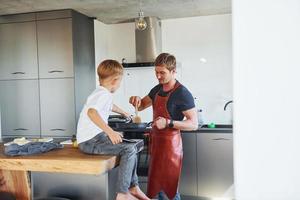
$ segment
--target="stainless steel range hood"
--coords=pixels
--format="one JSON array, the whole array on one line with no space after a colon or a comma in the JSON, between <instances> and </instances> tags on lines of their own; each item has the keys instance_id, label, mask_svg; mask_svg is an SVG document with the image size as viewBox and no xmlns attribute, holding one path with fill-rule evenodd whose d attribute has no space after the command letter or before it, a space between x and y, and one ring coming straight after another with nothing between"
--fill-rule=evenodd
<instances>
[{"instance_id":1,"label":"stainless steel range hood","mask_svg":"<svg viewBox=\"0 0 300 200\"><path fill-rule=\"evenodd\" d=\"M136 62L154 62L155 59L159 53L161 53L162 46L161 43L161 20L155 17L145 17L145 21L147 22L147 27L145 30L141 31L136 29L135 31L136 51Z\"/></svg>"},{"instance_id":2,"label":"stainless steel range hood","mask_svg":"<svg viewBox=\"0 0 300 200\"><path fill-rule=\"evenodd\" d=\"M145 19L147 23L147 28L143 31L135 29L136 54L136 63L123 63L124 68L125 67L134 67L149 66L153 66L156 57L160 54L162 50L161 33L161 20L156 17L145 17Z\"/></svg>"}]
</instances>

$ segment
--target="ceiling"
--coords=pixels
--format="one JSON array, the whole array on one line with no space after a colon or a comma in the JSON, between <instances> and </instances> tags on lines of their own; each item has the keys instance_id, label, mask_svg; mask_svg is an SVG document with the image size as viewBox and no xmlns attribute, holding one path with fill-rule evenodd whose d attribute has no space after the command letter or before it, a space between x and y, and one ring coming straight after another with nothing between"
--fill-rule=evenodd
<instances>
[{"instance_id":1,"label":"ceiling","mask_svg":"<svg viewBox=\"0 0 300 200\"><path fill-rule=\"evenodd\" d=\"M42 11L49 10L66 9L70 8L80 12L88 16L97 18L98 20L107 24L111 24L131 21L136 18L139 10L139 6L140 4L145 16L153 16L158 17L161 19L167 19L188 17L197 16L223 14L231 13L231 0L139 0L67 0L0 0L0 15Z\"/></svg>"}]
</instances>

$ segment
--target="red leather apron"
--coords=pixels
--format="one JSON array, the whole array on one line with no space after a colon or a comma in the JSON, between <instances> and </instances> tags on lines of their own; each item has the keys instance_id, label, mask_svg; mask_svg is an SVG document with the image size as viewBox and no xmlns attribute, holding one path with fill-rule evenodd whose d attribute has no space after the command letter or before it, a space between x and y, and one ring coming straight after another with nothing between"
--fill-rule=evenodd
<instances>
[{"instance_id":1,"label":"red leather apron","mask_svg":"<svg viewBox=\"0 0 300 200\"><path fill-rule=\"evenodd\" d=\"M150 146L150 159L148 177L148 197L152 198L159 192L163 190L170 200L176 196L182 165L182 159L183 155L182 146L182 141L181 137L180 130L169 128L162 129L160 130L155 127L153 127L151 131ZM171 119L170 115L167 109L167 103L170 96L181 84L177 82L172 90L168 94L166 97L161 97L157 93L153 103L153 120L160 116L166 118Z\"/></svg>"}]
</instances>

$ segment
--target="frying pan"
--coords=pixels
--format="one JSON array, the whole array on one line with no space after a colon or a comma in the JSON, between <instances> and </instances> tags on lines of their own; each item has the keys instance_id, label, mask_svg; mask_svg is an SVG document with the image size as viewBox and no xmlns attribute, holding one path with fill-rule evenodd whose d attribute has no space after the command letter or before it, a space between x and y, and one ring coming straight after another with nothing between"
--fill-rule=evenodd
<instances>
[{"instance_id":1,"label":"frying pan","mask_svg":"<svg viewBox=\"0 0 300 200\"><path fill-rule=\"evenodd\" d=\"M148 123L115 123L115 128L118 129L145 129L150 126L152 125L152 121Z\"/></svg>"}]
</instances>

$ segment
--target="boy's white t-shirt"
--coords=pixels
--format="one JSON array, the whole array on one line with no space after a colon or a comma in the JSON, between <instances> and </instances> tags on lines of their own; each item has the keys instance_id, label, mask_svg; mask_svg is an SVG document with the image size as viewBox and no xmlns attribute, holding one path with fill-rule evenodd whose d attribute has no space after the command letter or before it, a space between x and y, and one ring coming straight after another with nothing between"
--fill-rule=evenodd
<instances>
[{"instance_id":1,"label":"boy's white t-shirt","mask_svg":"<svg viewBox=\"0 0 300 200\"><path fill-rule=\"evenodd\" d=\"M111 92L105 88L101 86L98 86L93 92L87 99L87 100L80 114L77 127L77 142L78 144L86 141L93 138L94 137L101 132L103 132L103 130L94 124L88 116L87 113L89 108L93 108L97 110L98 113L105 122L108 123L108 118L113 106L113 97Z\"/></svg>"}]
</instances>

